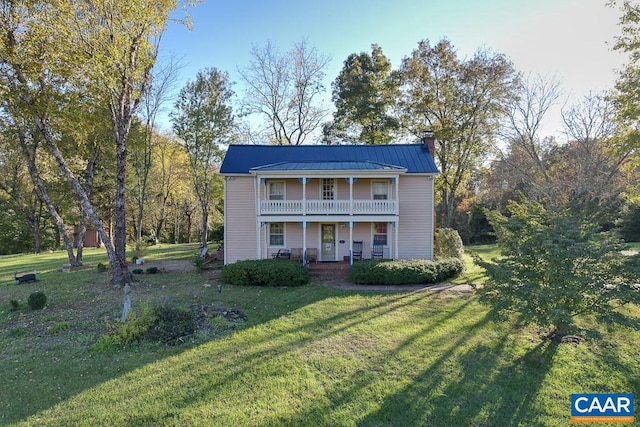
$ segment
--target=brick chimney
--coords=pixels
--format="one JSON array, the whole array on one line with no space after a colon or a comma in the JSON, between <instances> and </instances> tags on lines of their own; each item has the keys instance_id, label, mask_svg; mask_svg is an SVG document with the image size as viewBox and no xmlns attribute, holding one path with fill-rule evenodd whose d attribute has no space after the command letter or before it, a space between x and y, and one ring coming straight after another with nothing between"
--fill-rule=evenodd
<instances>
[{"instance_id":1,"label":"brick chimney","mask_svg":"<svg viewBox=\"0 0 640 427\"><path fill-rule=\"evenodd\" d=\"M422 137L423 148L428 149L433 158L434 156L435 158L435 136L433 131L431 130L428 130L424 132L424 134L423 139Z\"/></svg>"}]
</instances>

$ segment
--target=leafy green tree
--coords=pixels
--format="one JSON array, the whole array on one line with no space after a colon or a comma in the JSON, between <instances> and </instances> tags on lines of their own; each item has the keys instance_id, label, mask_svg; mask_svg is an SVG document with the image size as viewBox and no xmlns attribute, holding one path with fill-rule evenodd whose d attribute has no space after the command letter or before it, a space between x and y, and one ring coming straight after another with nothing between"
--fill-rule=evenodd
<instances>
[{"instance_id":1,"label":"leafy green tree","mask_svg":"<svg viewBox=\"0 0 640 427\"><path fill-rule=\"evenodd\" d=\"M583 314L593 314L603 321L615 321L619 318L618 307L628 303L640 303L640 291L637 287L639 277L638 266L639 256L628 257L621 254L625 246L614 234L598 231L598 225L586 220L579 205L561 209L547 209L540 203L526 200L520 203L510 202L508 218L497 212L488 213L491 223L497 234L497 242L501 250L501 257L487 262L477 258L474 262L486 269L488 280L477 289L481 301L490 305L493 311L499 314L515 313L523 323L552 328L552 332L559 335L570 333L576 328L576 317Z\"/></svg>"},{"instance_id":2,"label":"leafy green tree","mask_svg":"<svg viewBox=\"0 0 640 427\"><path fill-rule=\"evenodd\" d=\"M332 123L326 125L323 130L325 143L355 142L371 144L385 144L391 142L396 132L399 128L399 123L394 113L400 94L398 85L397 74L392 71L391 63L378 45L371 45L371 54L365 52L351 54L345 61L342 70L333 83L333 101L336 107Z\"/></svg>"},{"instance_id":3,"label":"leafy green tree","mask_svg":"<svg viewBox=\"0 0 640 427\"><path fill-rule=\"evenodd\" d=\"M177 0L138 1L123 3L104 0L89 3L82 1L70 2L69 10L59 5L69 16L69 38L77 44L81 69L88 76L87 83L109 109L116 155L116 191L114 199L114 212L115 218L113 239L116 256L112 263L117 262L119 267L114 273L114 281L123 284L131 279L126 263L127 218L126 203L127 142L133 119L152 80L152 70L157 58L158 44L171 12L178 4Z\"/></svg>"},{"instance_id":4,"label":"leafy green tree","mask_svg":"<svg viewBox=\"0 0 640 427\"><path fill-rule=\"evenodd\" d=\"M615 152L618 156L627 153L633 153L626 168L634 174L635 183L627 189L627 197L637 202L640 198L640 180L638 176L638 169L640 165L640 157L637 153L640 148L640 91L640 3L636 0L613 0L608 3L614 7L619 7L621 14L619 24L621 28L621 34L617 37L613 48L628 55L628 63L619 73L611 99L615 108L618 127L616 137L611 140L609 150Z\"/></svg>"},{"instance_id":5,"label":"leafy green tree","mask_svg":"<svg viewBox=\"0 0 640 427\"><path fill-rule=\"evenodd\" d=\"M168 101L169 93L173 90L177 77L178 66L176 62L171 61L162 65L156 64L153 71L153 78L147 89L143 94L140 111L141 119L133 124L140 131L137 138L132 138L132 148L131 152L134 181L133 188L133 194L136 204L135 239L138 246L142 243L143 222L145 218L146 207L150 202L149 197L149 181L154 159L154 152L156 145L160 144L161 136L156 127L158 114L163 105ZM152 233L154 239L159 238L154 227Z\"/></svg>"},{"instance_id":6,"label":"leafy green tree","mask_svg":"<svg viewBox=\"0 0 640 427\"><path fill-rule=\"evenodd\" d=\"M154 147L154 154L153 169L151 174L152 184L152 193L156 195L155 200L156 209L152 211L154 233L157 238L162 238L166 241L178 242L175 238L175 231L177 227L175 223L170 234L174 235L174 239L170 241L169 236L165 236L164 229L171 219L178 216L173 208L181 203L177 202L183 199L188 194L189 199L195 199L195 195L191 196L194 191L189 182L193 182L189 161L186 151L177 138L164 135L160 135L157 143Z\"/></svg>"},{"instance_id":7,"label":"leafy green tree","mask_svg":"<svg viewBox=\"0 0 640 427\"><path fill-rule=\"evenodd\" d=\"M18 252L22 250L39 253L41 249L41 236L42 226L46 219L42 217L42 204L32 183L22 153L18 150L12 149L12 145L6 142L12 137L5 127L4 132L0 133L0 202L3 214L0 220L2 227L0 235L4 236L2 245L0 245L0 253L4 254Z\"/></svg>"},{"instance_id":8,"label":"leafy green tree","mask_svg":"<svg viewBox=\"0 0 640 427\"><path fill-rule=\"evenodd\" d=\"M80 199L87 214L100 234L110 259L113 283L124 283L132 279L126 264L126 232L125 187L127 155L127 140L133 118L151 79L150 71L156 59L158 42L171 12L177 5L177 0L114 2L110 0L89 1L48 1L18 2L4 1L0 10L3 30L0 45L1 71L9 85L0 87L2 97L17 111L25 111L24 117L30 118L69 183ZM72 168L71 156L60 144L60 127L66 122L65 111L79 99L84 99L96 106L103 106L108 109L116 157L115 191L113 213L115 217L113 244L90 200L86 190Z\"/></svg>"},{"instance_id":9,"label":"leafy green tree","mask_svg":"<svg viewBox=\"0 0 640 427\"><path fill-rule=\"evenodd\" d=\"M434 131L436 137L434 158L440 169L437 185L441 196L441 216L445 227L452 228L456 203L460 191L464 189L473 172L485 158L491 147L501 120L505 117L509 103L514 99L517 76L512 64L504 55L482 50L477 51L471 58L465 60L458 58L454 48L448 40L442 40L433 46L426 40L422 40L409 57L404 59L400 70L402 78L404 96L402 110L403 126L418 138L426 130Z\"/></svg>"},{"instance_id":10,"label":"leafy green tree","mask_svg":"<svg viewBox=\"0 0 640 427\"><path fill-rule=\"evenodd\" d=\"M221 200L221 178L217 172L224 153L223 146L229 143L233 137L234 126L234 118L230 101L233 94L231 90L228 75L214 68L210 68L197 73L195 81L187 83L181 91L175 104L175 110L171 114L174 132L181 138L187 151L191 167L194 185L201 206L202 218L202 226L201 243L206 246L208 238L209 212L211 202L217 194Z\"/></svg>"}]
</instances>

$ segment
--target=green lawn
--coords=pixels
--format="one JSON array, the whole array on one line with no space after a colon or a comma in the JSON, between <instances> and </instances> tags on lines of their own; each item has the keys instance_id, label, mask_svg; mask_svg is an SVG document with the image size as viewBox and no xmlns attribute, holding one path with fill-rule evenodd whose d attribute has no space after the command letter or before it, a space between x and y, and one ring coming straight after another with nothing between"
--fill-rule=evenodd
<instances>
[{"instance_id":1,"label":"green lawn","mask_svg":"<svg viewBox=\"0 0 640 427\"><path fill-rule=\"evenodd\" d=\"M121 291L108 284L108 276L92 268L66 273L59 272L64 253L0 258L0 424L76 426L196 425L271 426L368 426L569 425L571 392L632 392L640 390L640 367L637 360L640 332L631 325L608 327L583 319L583 324L597 331L602 337L576 344L557 344L543 337L545 332L487 318L487 309L470 293L340 291L313 283L299 288L237 288L226 286L218 294L216 273L142 275L132 292L134 310L144 302L172 300L177 304L212 303L243 310L249 318L234 331L216 336L199 336L179 347L144 344L106 354L88 349L106 330L106 324L120 315ZM43 311L10 311L9 299L25 301L29 293L42 289L50 299ZM149 249L147 260L175 258L188 259L198 253L195 246L180 245ZM17 266L38 269L41 282L15 286L12 277ZM107 260L102 250L86 254L89 267ZM482 256L498 255L494 246L470 248ZM471 265L464 280L481 280L482 273ZM639 320L640 310L631 306L625 313Z\"/></svg>"}]
</instances>

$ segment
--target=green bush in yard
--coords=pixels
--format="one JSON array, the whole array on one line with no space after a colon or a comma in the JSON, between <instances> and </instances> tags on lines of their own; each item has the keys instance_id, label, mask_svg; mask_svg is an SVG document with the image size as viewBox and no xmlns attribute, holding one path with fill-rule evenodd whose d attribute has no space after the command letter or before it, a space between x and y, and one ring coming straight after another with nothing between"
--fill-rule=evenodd
<instances>
[{"instance_id":1,"label":"green bush in yard","mask_svg":"<svg viewBox=\"0 0 640 427\"><path fill-rule=\"evenodd\" d=\"M221 273L221 277L224 282L232 285L243 286L265 286L269 287L282 286L299 286L308 283L309 279L308 271L299 263L293 262L289 260L269 259L263 260L251 260L239 261L229 265L224 268Z\"/></svg>"},{"instance_id":2,"label":"green bush in yard","mask_svg":"<svg viewBox=\"0 0 640 427\"><path fill-rule=\"evenodd\" d=\"M195 315L191 311L174 306L170 304L163 304L155 307L154 312L155 320L147 331L146 338L152 341L174 345L182 343L186 337L194 333L196 329Z\"/></svg>"},{"instance_id":3,"label":"green bush in yard","mask_svg":"<svg viewBox=\"0 0 640 427\"><path fill-rule=\"evenodd\" d=\"M436 271L436 282L440 282L457 276L465 270L465 266L464 262L460 259L455 257L438 260L434 262Z\"/></svg>"},{"instance_id":4,"label":"green bush in yard","mask_svg":"<svg viewBox=\"0 0 640 427\"><path fill-rule=\"evenodd\" d=\"M33 293L29 295L27 303L32 310L39 310L45 307L47 299L46 294L45 296L44 292L39 291Z\"/></svg>"},{"instance_id":5,"label":"green bush in yard","mask_svg":"<svg viewBox=\"0 0 640 427\"><path fill-rule=\"evenodd\" d=\"M434 253L436 261L448 258L457 258L462 260L464 255L464 248L462 240L457 230L448 228L439 228L436 232L435 236Z\"/></svg>"},{"instance_id":6,"label":"green bush in yard","mask_svg":"<svg viewBox=\"0 0 640 427\"><path fill-rule=\"evenodd\" d=\"M461 273L464 269L464 263L456 258L450 258L438 261L418 260L376 261L366 260L354 263L351 269L350 277L356 284L396 285L419 284L426 284L439 282L455 276Z\"/></svg>"},{"instance_id":7,"label":"green bush in yard","mask_svg":"<svg viewBox=\"0 0 640 427\"><path fill-rule=\"evenodd\" d=\"M196 329L196 321L193 312L176 306L170 303L162 303L153 306L143 305L139 313L132 313L126 323L116 322L108 324L109 332L98 340L92 347L93 351L104 353L123 349L133 344L139 343L143 340L171 345L181 344L187 336L192 335Z\"/></svg>"},{"instance_id":8,"label":"green bush in yard","mask_svg":"<svg viewBox=\"0 0 640 427\"><path fill-rule=\"evenodd\" d=\"M581 328L576 321L580 317L591 315L601 323L630 325L632 321L619 311L619 307L635 304L640 306L640 292L636 286L640 279L640 254L625 255L626 246L614 232L602 232L599 222L594 216L585 214L587 208L579 198L563 206L548 207L536 201L524 199L520 202L510 201L508 205L508 216L496 211L487 213L492 225L496 231L500 257L486 261L476 256L474 262L486 270L487 281L478 288L479 301L491 306L491 313L503 316L517 315L520 323L531 324L550 329L550 333L558 337L579 332Z\"/></svg>"},{"instance_id":9,"label":"green bush in yard","mask_svg":"<svg viewBox=\"0 0 640 427\"><path fill-rule=\"evenodd\" d=\"M143 306L139 314L132 311L126 323L116 322L112 322L107 325L109 332L92 345L91 350L98 352L110 352L116 350L125 348L130 345L138 342L145 338L151 326L156 322L157 318L153 308L149 306Z\"/></svg>"}]
</instances>

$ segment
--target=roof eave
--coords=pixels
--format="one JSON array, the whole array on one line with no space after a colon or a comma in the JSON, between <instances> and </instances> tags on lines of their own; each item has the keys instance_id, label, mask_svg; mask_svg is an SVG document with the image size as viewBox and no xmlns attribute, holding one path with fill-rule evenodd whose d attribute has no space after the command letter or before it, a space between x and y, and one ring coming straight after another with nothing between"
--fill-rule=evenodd
<instances>
[{"instance_id":1,"label":"roof eave","mask_svg":"<svg viewBox=\"0 0 640 427\"><path fill-rule=\"evenodd\" d=\"M309 177L314 176L336 177L361 176L369 175L380 176L384 176L401 174L405 174L408 170L405 168L392 168L388 169L368 169L364 170L360 169L330 170L269 170L251 169L248 174L255 175L281 176L298 177L302 175Z\"/></svg>"}]
</instances>

